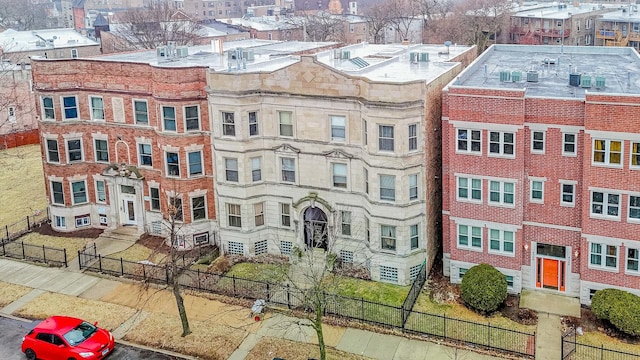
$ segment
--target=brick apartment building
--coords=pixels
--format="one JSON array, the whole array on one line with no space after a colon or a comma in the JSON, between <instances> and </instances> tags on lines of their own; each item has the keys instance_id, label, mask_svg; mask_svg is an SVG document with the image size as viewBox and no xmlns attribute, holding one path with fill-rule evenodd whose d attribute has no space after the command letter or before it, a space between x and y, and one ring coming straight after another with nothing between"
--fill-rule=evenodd
<instances>
[{"instance_id":1,"label":"brick apartment building","mask_svg":"<svg viewBox=\"0 0 640 360\"><path fill-rule=\"evenodd\" d=\"M440 217L440 199L437 193L442 88L476 57L476 48L417 45L355 45L334 50L336 43L276 42L255 39L225 43L221 54L216 47L189 47L187 56L159 57L156 51L121 54L74 60L34 60L33 77L39 112L45 175L53 227L66 232L86 226L108 228L133 225L141 232L167 234L161 222L171 200L178 198L184 215L180 236L186 246L213 240L227 253L253 255L264 253L289 253L293 248L326 247L332 235L332 250L344 259L368 265L373 279L407 284L426 259L429 267L438 248L437 221Z\"/></svg>"},{"instance_id":2,"label":"brick apartment building","mask_svg":"<svg viewBox=\"0 0 640 360\"><path fill-rule=\"evenodd\" d=\"M540 289L576 297L587 305L596 290L612 287L640 294L640 115L639 56L632 48L624 48L493 45L445 89L443 97L443 218L444 272L457 284L467 270L477 263L489 263L505 274L511 292L517 293L524 289Z\"/></svg>"}]
</instances>

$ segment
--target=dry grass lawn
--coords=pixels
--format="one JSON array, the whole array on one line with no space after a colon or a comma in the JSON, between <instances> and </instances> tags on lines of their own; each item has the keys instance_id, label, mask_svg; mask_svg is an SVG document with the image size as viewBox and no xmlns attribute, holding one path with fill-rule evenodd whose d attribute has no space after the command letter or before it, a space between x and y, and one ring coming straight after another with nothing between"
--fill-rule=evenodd
<instances>
[{"instance_id":1,"label":"dry grass lawn","mask_svg":"<svg viewBox=\"0 0 640 360\"><path fill-rule=\"evenodd\" d=\"M0 309L18 299L32 290L31 288L19 285L9 284L11 283L0 282Z\"/></svg>"},{"instance_id":2,"label":"dry grass lawn","mask_svg":"<svg viewBox=\"0 0 640 360\"><path fill-rule=\"evenodd\" d=\"M631 344L623 342L618 339L610 337L603 333L599 332L585 332L583 336L577 336L577 342L581 343L599 347L603 346L608 349L635 354L640 357L640 345L636 344ZM592 351L593 354L601 354L596 351ZM585 358L587 358L587 354L584 354Z\"/></svg>"},{"instance_id":3,"label":"dry grass lawn","mask_svg":"<svg viewBox=\"0 0 640 360\"><path fill-rule=\"evenodd\" d=\"M144 260L149 260L156 264L160 264L164 259L167 255L163 253L160 253L143 245L137 243L132 246L122 251L109 255L108 257L113 258L121 258L127 261L136 262Z\"/></svg>"},{"instance_id":4,"label":"dry grass lawn","mask_svg":"<svg viewBox=\"0 0 640 360\"><path fill-rule=\"evenodd\" d=\"M299 360L313 358L319 358L319 353L317 345L296 342L279 338L265 337L261 339L249 353L245 359L248 360L263 360L278 357L289 360ZM327 359L334 360L354 360L369 359L369 358L341 351L331 348L327 348Z\"/></svg>"},{"instance_id":5,"label":"dry grass lawn","mask_svg":"<svg viewBox=\"0 0 640 360\"><path fill-rule=\"evenodd\" d=\"M113 330L133 315L136 311L129 307L97 301L80 298L56 293L44 293L16 311L14 315L20 316L33 319L43 319L53 315L66 315L81 318L90 322L98 322L100 327Z\"/></svg>"},{"instance_id":6,"label":"dry grass lawn","mask_svg":"<svg viewBox=\"0 0 640 360\"><path fill-rule=\"evenodd\" d=\"M77 253L92 239L67 237L60 237L45 235L36 232L32 232L24 235L18 239L18 242L23 242L26 244L56 248L60 249L65 248L67 252L67 258L70 259L77 257Z\"/></svg>"},{"instance_id":7,"label":"dry grass lawn","mask_svg":"<svg viewBox=\"0 0 640 360\"><path fill-rule=\"evenodd\" d=\"M10 209L10 211L0 211L0 225L9 225L23 220L26 228L26 217L33 214L35 209L44 210L48 202L46 196L40 145L30 145L17 148L4 150L0 151L0 166L4 167L0 174L0 204L3 204L4 209Z\"/></svg>"},{"instance_id":8,"label":"dry grass lawn","mask_svg":"<svg viewBox=\"0 0 640 360\"><path fill-rule=\"evenodd\" d=\"M226 360L242 342L247 333L244 329L219 325L211 322L190 320L191 334L185 337L181 337L182 329L179 317L158 313L152 313L137 326L126 333L125 340L152 347L165 349L207 360Z\"/></svg>"}]
</instances>

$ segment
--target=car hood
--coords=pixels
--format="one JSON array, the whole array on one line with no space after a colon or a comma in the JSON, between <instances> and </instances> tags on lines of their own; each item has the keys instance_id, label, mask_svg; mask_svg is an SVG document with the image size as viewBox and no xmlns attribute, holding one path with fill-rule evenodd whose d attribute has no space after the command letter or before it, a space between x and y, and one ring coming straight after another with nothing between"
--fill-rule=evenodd
<instances>
[{"instance_id":1,"label":"car hood","mask_svg":"<svg viewBox=\"0 0 640 360\"><path fill-rule=\"evenodd\" d=\"M109 332L103 329L99 329L87 339L81 343L76 345L75 348L82 351L86 351L97 352L105 346L109 345L110 341L110 336Z\"/></svg>"}]
</instances>

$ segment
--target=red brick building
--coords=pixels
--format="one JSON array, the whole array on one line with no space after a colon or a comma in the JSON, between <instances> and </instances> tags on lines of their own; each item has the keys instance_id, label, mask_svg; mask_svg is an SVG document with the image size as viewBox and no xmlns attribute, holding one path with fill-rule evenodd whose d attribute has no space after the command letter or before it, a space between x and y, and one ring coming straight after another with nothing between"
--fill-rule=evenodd
<instances>
[{"instance_id":1,"label":"red brick building","mask_svg":"<svg viewBox=\"0 0 640 360\"><path fill-rule=\"evenodd\" d=\"M466 271L475 264L490 263L506 275L511 293L523 289L538 289L580 297L581 303L588 303L595 290L614 286L640 295L640 109L640 88L636 79L640 66L638 54L631 48L613 48L493 45L443 91L443 234L444 270L453 282L459 282Z\"/></svg>"}]
</instances>

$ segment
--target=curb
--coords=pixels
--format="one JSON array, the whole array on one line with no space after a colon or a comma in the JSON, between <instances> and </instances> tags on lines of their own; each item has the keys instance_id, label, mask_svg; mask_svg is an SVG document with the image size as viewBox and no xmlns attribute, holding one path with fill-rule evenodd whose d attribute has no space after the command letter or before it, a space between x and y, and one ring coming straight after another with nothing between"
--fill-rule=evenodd
<instances>
[{"instance_id":1,"label":"curb","mask_svg":"<svg viewBox=\"0 0 640 360\"><path fill-rule=\"evenodd\" d=\"M28 323L34 322L33 321L33 320L17 317L10 314L5 314L7 313L0 312L0 317L4 317L9 319L23 322Z\"/></svg>"},{"instance_id":2,"label":"curb","mask_svg":"<svg viewBox=\"0 0 640 360\"><path fill-rule=\"evenodd\" d=\"M198 358L182 354L167 350L156 348L154 348L122 340L116 340L115 342L118 344L124 345L136 348L150 351L174 357L179 359L190 360L201 360Z\"/></svg>"}]
</instances>

